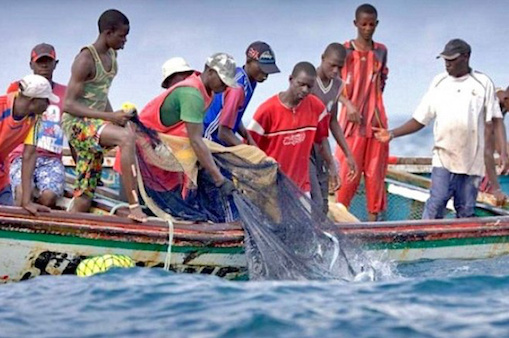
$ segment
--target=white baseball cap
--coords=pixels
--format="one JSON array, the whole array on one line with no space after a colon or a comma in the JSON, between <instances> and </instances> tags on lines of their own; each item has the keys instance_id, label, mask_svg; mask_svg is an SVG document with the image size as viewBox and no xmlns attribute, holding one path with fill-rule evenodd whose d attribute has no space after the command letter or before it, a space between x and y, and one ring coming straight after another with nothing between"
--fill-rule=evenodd
<instances>
[{"instance_id":1,"label":"white baseball cap","mask_svg":"<svg viewBox=\"0 0 509 338\"><path fill-rule=\"evenodd\" d=\"M59 97L52 92L52 88L50 83L44 76L33 74L31 74L24 77L19 83L20 93L25 96L33 98L45 98L55 103L61 102L60 101Z\"/></svg>"},{"instance_id":2,"label":"white baseball cap","mask_svg":"<svg viewBox=\"0 0 509 338\"><path fill-rule=\"evenodd\" d=\"M162 82L161 86L167 78L172 75L176 73L192 71L194 71L189 65L185 59L181 57L174 57L169 59L163 64L162 69L162 76L163 74Z\"/></svg>"}]
</instances>

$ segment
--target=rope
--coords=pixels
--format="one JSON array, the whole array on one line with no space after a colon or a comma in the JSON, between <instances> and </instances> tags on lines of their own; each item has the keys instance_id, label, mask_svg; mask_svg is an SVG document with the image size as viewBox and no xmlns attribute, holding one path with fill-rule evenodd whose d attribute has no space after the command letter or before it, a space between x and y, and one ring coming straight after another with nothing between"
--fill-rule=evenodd
<instances>
[{"instance_id":1,"label":"rope","mask_svg":"<svg viewBox=\"0 0 509 338\"><path fill-rule=\"evenodd\" d=\"M124 207L128 207L130 205L127 203L120 203L116 204L110 211L109 214L111 215L115 215L117 210L120 208Z\"/></svg>"},{"instance_id":2,"label":"rope","mask_svg":"<svg viewBox=\"0 0 509 338\"><path fill-rule=\"evenodd\" d=\"M168 271L170 270L171 258L171 251L173 239L173 235L174 229L173 222L169 217L167 221L168 223L169 234L168 241L168 247L165 261L164 268L164 269Z\"/></svg>"}]
</instances>

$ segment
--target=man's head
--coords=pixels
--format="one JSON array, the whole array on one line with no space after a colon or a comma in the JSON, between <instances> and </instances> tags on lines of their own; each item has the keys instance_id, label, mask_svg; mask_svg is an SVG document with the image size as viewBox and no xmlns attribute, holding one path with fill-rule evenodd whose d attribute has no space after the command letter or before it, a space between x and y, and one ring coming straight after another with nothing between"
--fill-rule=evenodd
<instances>
[{"instance_id":1,"label":"man's head","mask_svg":"<svg viewBox=\"0 0 509 338\"><path fill-rule=\"evenodd\" d=\"M55 50L53 46L45 43L42 43L37 45L32 49L30 59L30 67L33 71L34 74L40 75L44 77L50 81L52 80L53 73L58 63Z\"/></svg>"},{"instance_id":2,"label":"man's head","mask_svg":"<svg viewBox=\"0 0 509 338\"><path fill-rule=\"evenodd\" d=\"M186 60L181 57L174 57L169 59L163 64L162 69L163 78L161 86L166 89L171 87L175 84L185 79L192 74L193 74L194 70L190 67Z\"/></svg>"},{"instance_id":3,"label":"man's head","mask_svg":"<svg viewBox=\"0 0 509 338\"><path fill-rule=\"evenodd\" d=\"M236 64L234 58L228 54L224 53L216 53L209 57L206 62L205 69L203 73L205 79L204 82L206 87L216 93L222 92L228 87L237 87L237 84L235 80L236 68Z\"/></svg>"},{"instance_id":4,"label":"man's head","mask_svg":"<svg viewBox=\"0 0 509 338\"><path fill-rule=\"evenodd\" d=\"M271 48L267 43L260 41L256 41L249 45L246 51L246 63L245 68L246 72L250 78L258 82L262 82L266 80L269 74L279 73L280 71L276 64L275 55Z\"/></svg>"},{"instance_id":5,"label":"man's head","mask_svg":"<svg viewBox=\"0 0 509 338\"><path fill-rule=\"evenodd\" d=\"M129 32L129 20L124 14L119 11L114 9L111 9L104 12L99 18L98 23L99 33L105 37L107 45L115 50L123 49L124 46L127 40L126 38Z\"/></svg>"},{"instance_id":6,"label":"man's head","mask_svg":"<svg viewBox=\"0 0 509 338\"><path fill-rule=\"evenodd\" d=\"M376 29L378 22L377 18L378 14L376 8L370 4L363 4L356 9L355 16L354 24L357 28L359 37L360 35L364 40L371 41Z\"/></svg>"},{"instance_id":7,"label":"man's head","mask_svg":"<svg viewBox=\"0 0 509 338\"><path fill-rule=\"evenodd\" d=\"M341 44L337 43L330 43L326 48L321 58L321 62L320 69L322 73L326 76L329 81L338 77L344 65L346 56L346 51L345 47Z\"/></svg>"},{"instance_id":8,"label":"man's head","mask_svg":"<svg viewBox=\"0 0 509 338\"><path fill-rule=\"evenodd\" d=\"M454 77L460 77L470 73L469 60L471 53L471 49L470 45L463 40L459 39L452 39L445 45L444 49L437 58L443 58L445 61L446 70L448 74Z\"/></svg>"},{"instance_id":9,"label":"man's head","mask_svg":"<svg viewBox=\"0 0 509 338\"><path fill-rule=\"evenodd\" d=\"M499 88L496 91L496 92L500 105L501 109L503 114L506 114L509 110L509 87L505 88L507 89Z\"/></svg>"},{"instance_id":10,"label":"man's head","mask_svg":"<svg viewBox=\"0 0 509 338\"><path fill-rule=\"evenodd\" d=\"M51 84L46 78L40 75L31 74L26 76L21 80L19 82L19 99L28 101L28 111L35 114L42 114L47 108L50 101L57 103L60 101L58 96L53 93Z\"/></svg>"},{"instance_id":11,"label":"man's head","mask_svg":"<svg viewBox=\"0 0 509 338\"><path fill-rule=\"evenodd\" d=\"M311 91L316 79L317 74L315 67L311 63L307 62L298 62L294 67L292 73L289 78L290 85L288 90L292 98L299 102L305 98Z\"/></svg>"}]
</instances>

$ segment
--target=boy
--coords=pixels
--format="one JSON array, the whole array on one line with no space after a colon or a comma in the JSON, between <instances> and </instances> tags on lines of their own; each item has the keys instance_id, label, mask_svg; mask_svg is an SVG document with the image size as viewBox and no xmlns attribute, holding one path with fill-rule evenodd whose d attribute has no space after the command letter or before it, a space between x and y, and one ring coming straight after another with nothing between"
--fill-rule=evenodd
<instances>
[{"instance_id":1,"label":"boy","mask_svg":"<svg viewBox=\"0 0 509 338\"><path fill-rule=\"evenodd\" d=\"M131 112L113 111L108 98L109 87L117 71L116 51L123 48L129 31L129 21L125 15L118 11L113 9L103 12L98 21L99 35L96 41L91 45L83 48L73 62L70 79L64 103L64 113L62 127L72 147L76 150L77 156L76 171L77 175L74 194L74 202L69 211L76 212L87 212L90 208L97 184L101 176L103 156L104 152L116 146L121 149L122 177L123 183L129 204L130 213L128 217L139 222L145 222L147 219L138 202L136 181L134 177L135 149L135 134L125 125L131 117Z\"/></svg>"},{"instance_id":2,"label":"boy","mask_svg":"<svg viewBox=\"0 0 509 338\"><path fill-rule=\"evenodd\" d=\"M0 96L0 109L1 113L0 126L0 205L13 205L12 193L9 181L9 166L7 160L9 153L25 140L35 133L36 116L45 112L49 105L50 101L55 102L59 102L59 98L52 91L51 85L47 79L39 75L32 74L24 77L18 84L18 92L8 94L4 96ZM38 211L48 211L49 208L33 203L28 199L21 205L26 209L35 215ZM22 184L30 184L31 178L26 171L26 165L23 166ZM22 162L26 162L28 158L24 157Z\"/></svg>"},{"instance_id":3,"label":"boy","mask_svg":"<svg viewBox=\"0 0 509 338\"><path fill-rule=\"evenodd\" d=\"M239 88L228 88L224 93L216 94L212 103L205 116L204 123L204 137L208 139L226 146L234 146L243 143L235 134L238 133L251 145L256 145L251 136L247 132L242 120L243 115L251 99L257 84L265 81L270 74L278 73L279 69L276 65L275 55L269 45L261 41L256 41L249 45L246 51L246 64L242 67L237 67L235 78Z\"/></svg>"},{"instance_id":4,"label":"boy","mask_svg":"<svg viewBox=\"0 0 509 338\"><path fill-rule=\"evenodd\" d=\"M338 43L331 43L326 48L321 58L321 63L317 70L317 77L311 93L320 99L326 107L328 115L323 121L326 125L325 129L330 129L338 145L346 156L348 168L349 166L348 180L353 180L357 173L355 161L347 145L342 131L337 121L338 101L339 99L347 105L352 105L349 101L341 95L344 86L342 81L339 77L341 70L344 65L346 54L344 46ZM335 190L339 189L340 183L338 177L337 169L331 154L328 138L325 138L321 144L315 144L312 150L310 161L310 170L311 196L314 202L322 208L324 215L328 214L329 174L334 186Z\"/></svg>"},{"instance_id":5,"label":"boy","mask_svg":"<svg viewBox=\"0 0 509 338\"><path fill-rule=\"evenodd\" d=\"M342 128L348 145L351 150L360 172L364 174L368 215L368 221L377 221L378 214L386 208L386 195L384 179L387 170L388 144L379 142L373 135L373 127L387 128L387 119L382 96L388 72L387 63L387 48L382 44L372 41L378 22L376 8L369 4L363 4L356 9L354 24L358 32L357 38L345 43L347 54L346 62L341 74L345 82L345 97L352 102L357 110L347 111L346 106L343 106L340 117L340 124ZM340 177L343 184L337 192L337 201L348 207L356 192L360 182L361 175L357 175L353 181L345 180L349 169L342 165L340 169ZM337 149L336 156L340 163L345 162L345 154Z\"/></svg>"}]
</instances>

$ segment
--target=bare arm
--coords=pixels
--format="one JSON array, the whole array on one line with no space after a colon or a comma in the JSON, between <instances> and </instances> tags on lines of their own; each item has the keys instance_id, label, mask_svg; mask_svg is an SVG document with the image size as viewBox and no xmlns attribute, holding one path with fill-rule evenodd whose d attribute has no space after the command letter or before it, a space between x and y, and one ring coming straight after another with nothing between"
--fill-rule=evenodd
<instances>
[{"instance_id":1,"label":"bare arm","mask_svg":"<svg viewBox=\"0 0 509 338\"><path fill-rule=\"evenodd\" d=\"M37 155L36 154L36 146L32 145L25 144L22 157L22 173L21 177L22 193L21 205L24 206L28 204L31 200L32 190L31 184L36 162Z\"/></svg>"},{"instance_id":2,"label":"bare arm","mask_svg":"<svg viewBox=\"0 0 509 338\"><path fill-rule=\"evenodd\" d=\"M379 141L384 143L388 142L394 138L410 134L422 129L425 125L420 123L416 120L412 118L402 125L392 130L388 130L386 129L373 127L373 130L375 130L375 136Z\"/></svg>"},{"instance_id":3,"label":"bare arm","mask_svg":"<svg viewBox=\"0 0 509 338\"><path fill-rule=\"evenodd\" d=\"M329 127L334 138L341 149L345 155L347 160L347 164L349 168L349 172L347 178L351 181L357 175L358 171L357 165L345 139L344 134L340 126L339 126L337 114L338 114L338 108L336 103L331 111L331 118ZM349 102L349 101L345 98Z\"/></svg>"},{"instance_id":4,"label":"bare arm","mask_svg":"<svg viewBox=\"0 0 509 338\"><path fill-rule=\"evenodd\" d=\"M494 118L492 121L494 130L495 138L495 142L500 148L500 155L502 171L503 175L507 173L509 169L509 161L507 156L506 133L504 123L502 118ZM492 155L494 151L493 148Z\"/></svg>"},{"instance_id":5,"label":"bare arm","mask_svg":"<svg viewBox=\"0 0 509 338\"><path fill-rule=\"evenodd\" d=\"M494 132L494 127L492 123L487 123L485 127L485 141L484 158L486 171L486 175L491 183L494 189L492 190L500 190L500 186L498 182L498 179L496 171L496 165L494 157L494 135L493 130Z\"/></svg>"},{"instance_id":6,"label":"bare arm","mask_svg":"<svg viewBox=\"0 0 509 338\"><path fill-rule=\"evenodd\" d=\"M360 113L350 100L349 100L342 94L341 93L338 99L338 100L341 104L345 106L348 121L354 123L360 123L361 119L361 117ZM337 104L335 108L337 112Z\"/></svg>"},{"instance_id":7,"label":"bare arm","mask_svg":"<svg viewBox=\"0 0 509 338\"><path fill-rule=\"evenodd\" d=\"M36 151L36 146L32 145L25 144L23 153L22 158L21 183L22 189L22 193L21 206L36 216L38 211L47 212L51 210L49 208L32 202L31 200L32 192L32 188L31 184L33 175L35 168L37 156Z\"/></svg>"},{"instance_id":8,"label":"bare arm","mask_svg":"<svg viewBox=\"0 0 509 338\"><path fill-rule=\"evenodd\" d=\"M247 130L244 125L242 121L241 121L239 125L239 134L246 140L249 145L257 146L257 145L250 133Z\"/></svg>"},{"instance_id":9,"label":"bare arm","mask_svg":"<svg viewBox=\"0 0 509 338\"><path fill-rule=\"evenodd\" d=\"M203 131L203 124L199 123L195 123L185 122L185 124L188 134L191 145L200 163L208 172L211 176L217 186L221 184L225 179L219 170L215 163L209 150L203 141L202 137Z\"/></svg>"},{"instance_id":10,"label":"bare arm","mask_svg":"<svg viewBox=\"0 0 509 338\"><path fill-rule=\"evenodd\" d=\"M228 127L223 125L219 125L218 132L218 138L227 145L229 146L233 146L237 145L242 144L241 140L233 133L233 130Z\"/></svg>"}]
</instances>

